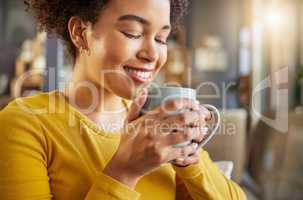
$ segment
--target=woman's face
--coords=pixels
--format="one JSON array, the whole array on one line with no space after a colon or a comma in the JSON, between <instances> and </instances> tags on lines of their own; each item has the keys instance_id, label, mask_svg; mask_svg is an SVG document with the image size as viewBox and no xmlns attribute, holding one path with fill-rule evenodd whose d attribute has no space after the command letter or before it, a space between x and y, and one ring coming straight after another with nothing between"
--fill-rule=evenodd
<instances>
[{"instance_id":1,"label":"woman's face","mask_svg":"<svg viewBox=\"0 0 303 200\"><path fill-rule=\"evenodd\" d=\"M107 91L123 98L131 99L137 90L151 82L165 63L167 58L167 47L166 42L171 29L170 24L170 0L111 0L102 11L96 24L87 31L87 41L89 53L81 55L85 63L86 78Z\"/></svg>"}]
</instances>

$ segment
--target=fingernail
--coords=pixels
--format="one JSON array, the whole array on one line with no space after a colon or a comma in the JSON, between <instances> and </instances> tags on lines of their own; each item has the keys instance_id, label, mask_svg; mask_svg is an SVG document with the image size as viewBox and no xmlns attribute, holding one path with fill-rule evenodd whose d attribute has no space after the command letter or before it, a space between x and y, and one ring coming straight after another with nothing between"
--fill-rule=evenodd
<instances>
[{"instance_id":1,"label":"fingernail","mask_svg":"<svg viewBox=\"0 0 303 200\"><path fill-rule=\"evenodd\" d=\"M180 162L184 162L184 158L178 158L177 161Z\"/></svg>"},{"instance_id":2,"label":"fingernail","mask_svg":"<svg viewBox=\"0 0 303 200\"><path fill-rule=\"evenodd\" d=\"M192 146L195 150L198 146L198 144L197 143L193 143Z\"/></svg>"}]
</instances>

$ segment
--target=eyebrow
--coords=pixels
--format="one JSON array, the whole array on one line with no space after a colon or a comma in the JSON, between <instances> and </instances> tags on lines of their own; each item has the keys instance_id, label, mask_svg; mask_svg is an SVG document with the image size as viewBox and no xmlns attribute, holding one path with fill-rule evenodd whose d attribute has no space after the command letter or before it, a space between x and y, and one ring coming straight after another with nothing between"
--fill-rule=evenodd
<instances>
[{"instance_id":1,"label":"eyebrow","mask_svg":"<svg viewBox=\"0 0 303 200\"><path fill-rule=\"evenodd\" d=\"M122 15L124 16L120 16L118 19L118 21L126 21L130 20L131 21L136 21L144 25L150 25L150 22L149 22L145 19L139 16L135 15ZM170 25L166 25L162 27L162 29L169 30L171 29L171 26Z\"/></svg>"}]
</instances>

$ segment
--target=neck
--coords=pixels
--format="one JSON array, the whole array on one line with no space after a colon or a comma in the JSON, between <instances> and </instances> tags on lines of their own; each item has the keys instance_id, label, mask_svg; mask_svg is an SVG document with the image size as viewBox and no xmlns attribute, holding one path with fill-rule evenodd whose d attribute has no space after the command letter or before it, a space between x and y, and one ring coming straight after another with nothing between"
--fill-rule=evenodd
<instances>
[{"instance_id":1,"label":"neck","mask_svg":"<svg viewBox=\"0 0 303 200\"><path fill-rule=\"evenodd\" d=\"M69 100L71 104L83 113L87 115L93 115L105 113L110 113L108 112L115 113L125 111L125 107L122 101L122 98L114 94L98 84L93 82L87 77L84 69L80 66L76 65L73 72L73 78L65 89L65 95Z\"/></svg>"}]
</instances>

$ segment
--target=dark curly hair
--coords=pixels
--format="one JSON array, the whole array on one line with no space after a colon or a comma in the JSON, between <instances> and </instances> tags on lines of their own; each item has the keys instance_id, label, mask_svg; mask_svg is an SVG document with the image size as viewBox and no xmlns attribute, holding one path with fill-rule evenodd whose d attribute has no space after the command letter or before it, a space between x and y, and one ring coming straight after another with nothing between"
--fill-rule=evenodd
<instances>
[{"instance_id":1,"label":"dark curly hair","mask_svg":"<svg viewBox=\"0 0 303 200\"><path fill-rule=\"evenodd\" d=\"M73 59L76 57L77 50L71 40L68 29L68 24L69 20L72 16L76 16L80 17L84 21L89 21L96 24L100 12L104 7L110 0L47 0L24 0L24 2L27 6L27 9L33 11L33 12L37 19L40 31L43 30L50 34L54 34L64 41ZM170 18L173 30L171 31L174 33L179 25L181 20L184 16L186 14L189 3L190 0L170 0L171 6L171 14Z\"/></svg>"}]
</instances>

